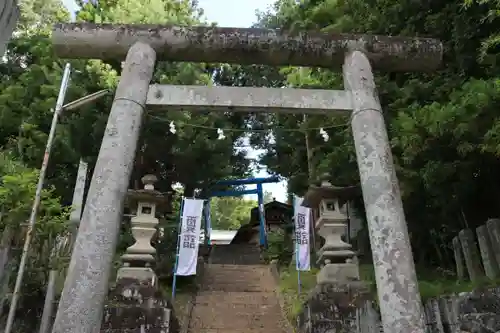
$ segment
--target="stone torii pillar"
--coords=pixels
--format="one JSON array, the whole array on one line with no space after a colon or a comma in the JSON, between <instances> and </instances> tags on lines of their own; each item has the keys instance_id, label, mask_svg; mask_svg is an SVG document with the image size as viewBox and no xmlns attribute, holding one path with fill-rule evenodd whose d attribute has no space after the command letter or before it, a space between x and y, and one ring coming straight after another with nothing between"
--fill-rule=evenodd
<instances>
[{"instance_id":1,"label":"stone torii pillar","mask_svg":"<svg viewBox=\"0 0 500 333\"><path fill-rule=\"evenodd\" d=\"M134 163L135 153L145 106L146 98L156 59L156 53L148 44L137 42L129 48L116 92L93 175L64 286L52 332L79 333L90 333L99 332L105 299L108 292L108 283L117 242L122 212L126 193Z\"/></svg>"},{"instance_id":2,"label":"stone torii pillar","mask_svg":"<svg viewBox=\"0 0 500 333\"><path fill-rule=\"evenodd\" d=\"M145 104L179 106L186 110L204 106L219 110L225 107L227 111L320 113L335 111L352 111L352 127L370 235L381 314L385 333L424 333L423 312L405 218L385 125L373 78L372 68L387 71L433 71L441 62L443 48L440 42L433 39L301 32L293 34L265 29L254 29L136 25L57 24L52 35L56 53L63 58L127 59L109 118L91 185L54 326L53 333L93 333L99 331L103 303L107 292L111 261L115 250L120 215L136 149L142 115ZM165 86L154 88L148 87L156 57L165 61L217 62L248 64L311 66L338 69L344 67L345 91L246 88Z\"/></svg>"},{"instance_id":3,"label":"stone torii pillar","mask_svg":"<svg viewBox=\"0 0 500 333\"><path fill-rule=\"evenodd\" d=\"M0 3L0 55L4 55L8 41L9 41L18 21L20 14L20 10L16 0L2 0Z\"/></svg>"}]
</instances>

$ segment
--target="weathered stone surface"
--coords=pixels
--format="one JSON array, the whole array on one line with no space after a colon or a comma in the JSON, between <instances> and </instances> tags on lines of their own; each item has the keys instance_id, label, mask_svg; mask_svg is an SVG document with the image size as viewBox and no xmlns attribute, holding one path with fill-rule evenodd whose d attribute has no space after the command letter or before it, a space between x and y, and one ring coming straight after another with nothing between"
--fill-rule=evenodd
<instances>
[{"instance_id":1,"label":"weathered stone surface","mask_svg":"<svg viewBox=\"0 0 500 333\"><path fill-rule=\"evenodd\" d=\"M459 324L458 319L458 307L455 296L444 296L439 298L438 302L441 312L441 316L443 328L446 332L453 333L461 333Z\"/></svg>"},{"instance_id":2,"label":"weathered stone surface","mask_svg":"<svg viewBox=\"0 0 500 333\"><path fill-rule=\"evenodd\" d=\"M427 300L425 307L425 313L426 333L485 333L500 332L500 287L485 289L478 289L474 291L461 293L457 295L446 295ZM340 297L336 296L338 289L332 290L323 290L318 293L324 295L315 301L308 300L298 318L298 333L321 333L325 332L332 333L342 332L371 333L388 332L381 329L379 315L367 297L356 297L354 292L349 297L345 294ZM352 305L357 313L355 322L353 319L350 305L346 306L346 301L351 297L355 300ZM398 333L413 332L411 331L402 331ZM339 312L343 312L343 316L339 316ZM316 306L307 306L310 304L316 304Z\"/></svg>"},{"instance_id":3,"label":"weathered stone surface","mask_svg":"<svg viewBox=\"0 0 500 333\"><path fill-rule=\"evenodd\" d=\"M317 274L317 284L342 283L349 283L352 281L359 281L360 278L359 273L359 265L356 263L336 263L334 264L327 264L323 266Z\"/></svg>"},{"instance_id":4,"label":"weathered stone surface","mask_svg":"<svg viewBox=\"0 0 500 333\"><path fill-rule=\"evenodd\" d=\"M354 107L351 122L368 225L380 307L385 333L399 333L404 332L423 333L425 329L423 309L420 296L405 216L386 127L369 60L362 52L356 51L348 54L344 67L344 82L346 90L351 90Z\"/></svg>"},{"instance_id":5,"label":"weathered stone surface","mask_svg":"<svg viewBox=\"0 0 500 333\"><path fill-rule=\"evenodd\" d=\"M456 267L456 271L457 277L460 281L465 279L465 273L464 260L462 248L460 241L460 240L457 235L452 239L452 244L454 255Z\"/></svg>"},{"instance_id":6,"label":"weathered stone surface","mask_svg":"<svg viewBox=\"0 0 500 333\"><path fill-rule=\"evenodd\" d=\"M424 307L426 319L427 327L428 328L427 333L444 333L444 330L441 316L441 312L438 300L432 299L426 303Z\"/></svg>"},{"instance_id":7,"label":"weathered stone surface","mask_svg":"<svg viewBox=\"0 0 500 333\"><path fill-rule=\"evenodd\" d=\"M299 66L311 66L331 68L341 68L345 53L350 50L362 50L367 54L375 68L390 71L432 71L440 65L444 46L437 40L428 38L416 38L311 32L300 32L294 33L275 30L250 28L228 28L201 26L191 27L148 25L122 25L79 23L71 24L56 24L53 29L53 43L56 53L62 58L78 58L123 59L132 45L138 41L149 43L157 52L159 60L203 62L222 62L244 64L264 64L280 66L292 65Z\"/></svg>"},{"instance_id":8,"label":"weathered stone surface","mask_svg":"<svg viewBox=\"0 0 500 333\"><path fill-rule=\"evenodd\" d=\"M455 297L458 316L459 327L461 332L480 333L500 332L500 288L493 288L488 290L477 290L473 292L462 293Z\"/></svg>"},{"instance_id":9,"label":"weathered stone surface","mask_svg":"<svg viewBox=\"0 0 500 333\"><path fill-rule=\"evenodd\" d=\"M476 233L478 241L481 257L485 273L488 278L492 279L496 279L500 273L498 265L496 261L495 253L492 245L491 238L488 232L486 225L482 225L476 229Z\"/></svg>"},{"instance_id":10,"label":"weathered stone surface","mask_svg":"<svg viewBox=\"0 0 500 333\"><path fill-rule=\"evenodd\" d=\"M0 55L3 55L6 49L6 45L10 38L13 32L17 22L19 18L20 12L17 4L17 0L2 0L0 3Z\"/></svg>"},{"instance_id":11,"label":"weathered stone surface","mask_svg":"<svg viewBox=\"0 0 500 333\"><path fill-rule=\"evenodd\" d=\"M147 103L150 108L172 111L187 111L196 112L205 111L238 112L271 113L275 112L284 113L324 113L331 114L336 111L346 113L352 111L351 98L349 92L338 90L278 88L232 87L219 86L215 87L179 85L151 85L148 94Z\"/></svg>"},{"instance_id":12,"label":"weathered stone surface","mask_svg":"<svg viewBox=\"0 0 500 333\"><path fill-rule=\"evenodd\" d=\"M498 266L500 267L500 219L489 219L486 223L492 246Z\"/></svg>"},{"instance_id":13,"label":"weathered stone surface","mask_svg":"<svg viewBox=\"0 0 500 333\"><path fill-rule=\"evenodd\" d=\"M173 310L173 306L169 301L164 299L160 291L145 280L141 281L131 278L121 278L110 292L107 303L104 309L104 314L100 332L102 333L125 332L160 333L178 333L180 329L179 324Z\"/></svg>"},{"instance_id":14,"label":"weathered stone surface","mask_svg":"<svg viewBox=\"0 0 500 333\"><path fill-rule=\"evenodd\" d=\"M383 332L379 314L374 307L373 301L365 301L363 305L357 308L357 329L356 333L379 333Z\"/></svg>"},{"instance_id":15,"label":"weathered stone surface","mask_svg":"<svg viewBox=\"0 0 500 333\"><path fill-rule=\"evenodd\" d=\"M70 218L71 223L78 225L80 222L82 211L84 199L85 190L85 186L87 177L88 164L82 160L80 160L73 195Z\"/></svg>"},{"instance_id":16,"label":"weathered stone surface","mask_svg":"<svg viewBox=\"0 0 500 333\"><path fill-rule=\"evenodd\" d=\"M429 333L488 333L500 331L500 288L497 287L486 290L481 288L471 292L466 292L455 295L442 296L435 299L431 299L426 302L426 321Z\"/></svg>"},{"instance_id":17,"label":"weathered stone surface","mask_svg":"<svg viewBox=\"0 0 500 333\"><path fill-rule=\"evenodd\" d=\"M357 314L358 310L365 302L371 298L369 291L362 282L348 284L327 284L317 285L310 293L298 317L297 324L297 328L300 333L331 333L356 332L357 322Z\"/></svg>"},{"instance_id":18,"label":"weathered stone surface","mask_svg":"<svg viewBox=\"0 0 500 333\"><path fill-rule=\"evenodd\" d=\"M486 289L480 289L470 292L466 292L455 295L442 296L426 301L425 310L426 333L485 333L500 332L500 287ZM299 316L299 322L298 333L321 333L325 332L332 333L343 332L372 333L387 332L380 329L379 315L370 302L365 297L361 297L361 301L356 300L352 306L356 308L357 316L356 321L352 320L349 306L342 318L337 314L331 314L335 311L341 311L346 308L338 305L333 301L334 297L325 290L325 300L320 299L315 307L307 307L307 303ZM314 327L314 320L319 323ZM325 303L325 308L320 306ZM333 307L327 305L333 303ZM400 331L405 333L410 331Z\"/></svg>"},{"instance_id":19,"label":"weathered stone surface","mask_svg":"<svg viewBox=\"0 0 500 333\"><path fill-rule=\"evenodd\" d=\"M459 232L459 237L462 248L467 269L469 276L471 281L476 281L484 276L479 253L477 245L475 240L474 233L469 229L464 229Z\"/></svg>"}]
</instances>

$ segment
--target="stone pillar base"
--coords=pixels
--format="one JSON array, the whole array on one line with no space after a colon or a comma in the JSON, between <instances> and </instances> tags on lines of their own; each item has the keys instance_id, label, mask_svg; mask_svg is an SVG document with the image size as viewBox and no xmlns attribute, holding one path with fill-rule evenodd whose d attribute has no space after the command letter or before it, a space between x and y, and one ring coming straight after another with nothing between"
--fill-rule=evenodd
<instances>
[{"instance_id":1,"label":"stone pillar base","mask_svg":"<svg viewBox=\"0 0 500 333\"><path fill-rule=\"evenodd\" d=\"M324 283L315 287L310 293L298 317L297 324L297 332L304 333L328 333L357 332L356 313L358 308L362 306L367 300L372 299L368 286L360 281L354 281L349 283Z\"/></svg>"},{"instance_id":2,"label":"stone pillar base","mask_svg":"<svg viewBox=\"0 0 500 333\"><path fill-rule=\"evenodd\" d=\"M174 314L172 304L168 301L164 299L161 293L157 288L157 278L154 272L150 268L130 267L121 267L118 272L117 281L115 286L110 292L108 296L108 301L105 306L103 320L100 332L103 333L179 333L179 325Z\"/></svg>"}]
</instances>

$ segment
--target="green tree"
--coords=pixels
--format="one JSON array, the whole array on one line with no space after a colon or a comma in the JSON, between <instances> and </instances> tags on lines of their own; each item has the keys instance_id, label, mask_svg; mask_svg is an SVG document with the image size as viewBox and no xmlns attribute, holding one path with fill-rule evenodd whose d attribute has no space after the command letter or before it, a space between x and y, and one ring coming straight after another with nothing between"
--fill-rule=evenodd
<instances>
[{"instance_id":1,"label":"green tree","mask_svg":"<svg viewBox=\"0 0 500 333\"><path fill-rule=\"evenodd\" d=\"M67 228L68 209L63 207L60 198L55 195L53 187L48 187L42 191L40 204L28 258L18 307L20 314L23 318L21 326L31 330L36 328L37 323L35 319L40 316L39 309L43 308L44 292L47 283L49 270L56 265L63 265L54 268L62 270L67 261L67 251L61 252L63 262L54 262L50 261L52 250L57 244L57 236L64 234ZM27 167L14 159L8 153L0 152L0 209L1 213L0 228L2 235L2 246L14 248L9 253L7 265L0 268L3 272L1 284L1 306L3 307L7 298L5 284L11 284L15 280L12 276L19 268L19 255L14 250L22 248L38 179L38 171ZM24 318L23 314L29 313L28 317Z\"/></svg>"},{"instance_id":2,"label":"green tree","mask_svg":"<svg viewBox=\"0 0 500 333\"><path fill-rule=\"evenodd\" d=\"M448 244L457 231L467 225L474 227L485 222L486 218L500 215L496 204L497 176L491 171L498 168L498 99L497 78L500 67L496 63L498 34L498 0L465 1L436 1L427 3L390 0L384 1L346 1L314 0L299 2L288 0L276 1L274 12L262 13L258 25L292 31L311 29L334 33L363 33L387 35L430 36L441 39L444 45L443 67L433 73L377 73L376 81L388 128L416 260L423 265L451 265ZM267 166L269 170L288 179L290 192L303 194L308 185L308 171L305 132L309 127L313 174L330 173L332 182L339 185L351 185L359 182L348 118L323 116L270 115L263 119L254 119L253 128L272 128L273 140L260 133L252 135L252 142L267 152L260 162ZM343 89L341 73L323 69L290 67L281 69L282 86L310 88ZM240 85L239 76L249 82L258 80L247 78L254 72L248 71L232 79L230 75L220 81L227 85ZM329 142L324 142L318 133L321 126L329 133ZM298 131L280 131L284 128L296 128ZM274 83L264 82L270 87Z\"/></svg>"},{"instance_id":3,"label":"green tree","mask_svg":"<svg viewBox=\"0 0 500 333\"><path fill-rule=\"evenodd\" d=\"M253 208L257 207L257 202L253 200L249 200L239 197L224 197L211 199L211 220L213 229L228 230L237 230L241 225L249 223L250 219L250 213Z\"/></svg>"}]
</instances>

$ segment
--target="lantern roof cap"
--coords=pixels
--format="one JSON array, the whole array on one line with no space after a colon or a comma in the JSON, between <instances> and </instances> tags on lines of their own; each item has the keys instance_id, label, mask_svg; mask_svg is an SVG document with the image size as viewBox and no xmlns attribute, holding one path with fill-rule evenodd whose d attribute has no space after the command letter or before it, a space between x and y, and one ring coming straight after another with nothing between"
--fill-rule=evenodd
<instances>
[{"instance_id":1,"label":"lantern roof cap","mask_svg":"<svg viewBox=\"0 0 500 333\"><path fill-rule=\"evenodd\" d=\"M302 204L304 206L312 208L317 208L322 200L335 199L340 199L349 200L354 198L361 194L361 190L359 185L349 186L344 187L340 186L332 185L329 179L331 178L329 174L324 174L319 181L314 184L310 185L305 195Z\"/></svg>"},{"instance_id":2,"label":"lantern roof cap","mask_svg":"<svg viewBox=\"0 0 500 333\"><path fill-rule=\"evenodd\" d=\"M140 202L145 202L149 203L156 204L158 212L168 208L168 204L170 200L172 192L162 192L155 190L154 185L158 179L155 175L147 174L140 179L144 185L143 189L136 190L132 189L128 189L126 197L126 201L125 205L128 207L132 207L136 206Z\"/></svg>"}]
</instances>

